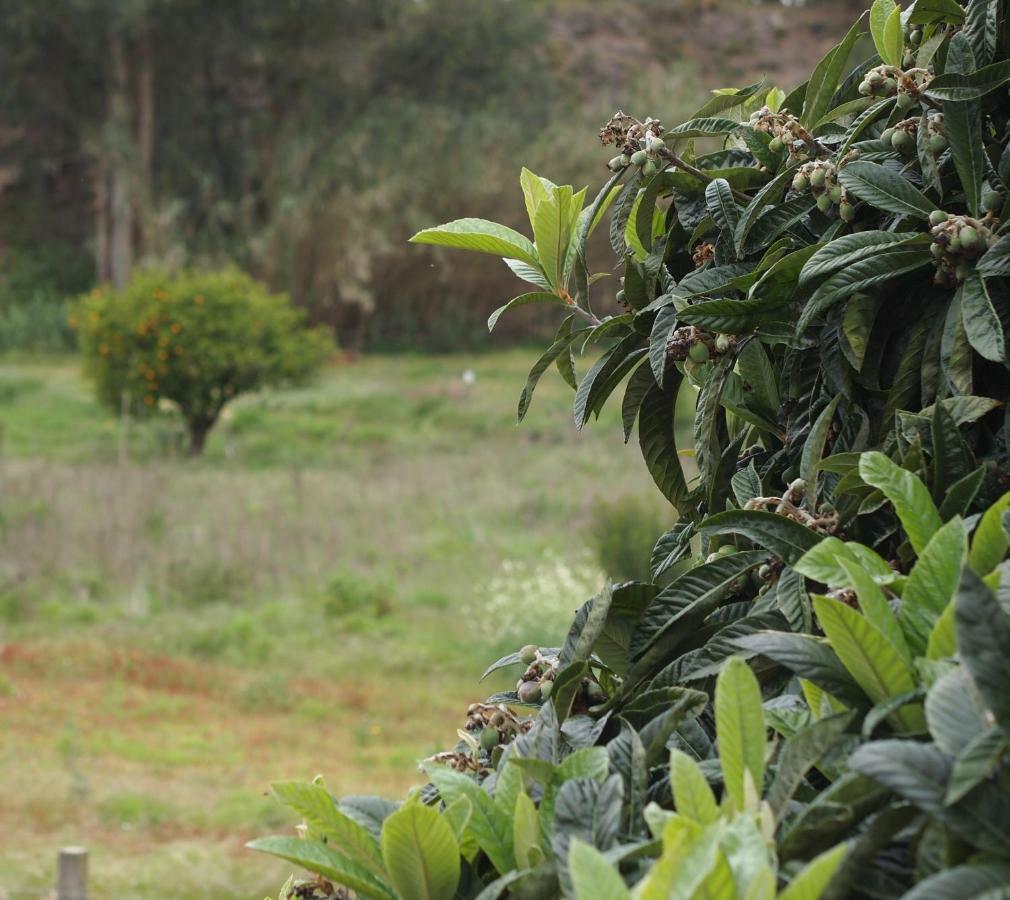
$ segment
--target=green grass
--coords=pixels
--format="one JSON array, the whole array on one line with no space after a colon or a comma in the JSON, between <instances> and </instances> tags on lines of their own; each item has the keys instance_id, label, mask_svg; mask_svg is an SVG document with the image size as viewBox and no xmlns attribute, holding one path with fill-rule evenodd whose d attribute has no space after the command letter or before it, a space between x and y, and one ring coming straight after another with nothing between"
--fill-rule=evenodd
<instances>
[{"instance_id":1,"label":"green grass","mask_svg":"<svg viewBox=\"0 0 1010 900\"><path fill-rule=\"evenodd\" d=\"M602 567L628 556L622 533L607 547L608 522L621 530L621 497L645 531L670 523L634 446L623 447L617 407L579 434L571 424L571 392L552 371L546 374L525 424L515 427L515 403L535 351L519 350L485 355L374 357L331 368L307 388L251 396L234 403L212 435L202 461L182 458L179 423L166 416L129 424L127 463L119 462L120 422L95 403L73 357L0 361L0 554L11 563L0 572L0 732L0 792L16 800L0 805L0 890L47 887L56 848L71 840L91 846L95 896L250 897L276 891L288 867L243 851L243 841L292 824L265 793L271 779L324 775L335 792L399 792L418 779L415 761L451 743L469 702L507 683L476 684L486 662L525 643L560 641L572 610L603 583ZM470 390L462 382L466 368L477 374Z\"/></svg>"}]
</instances>

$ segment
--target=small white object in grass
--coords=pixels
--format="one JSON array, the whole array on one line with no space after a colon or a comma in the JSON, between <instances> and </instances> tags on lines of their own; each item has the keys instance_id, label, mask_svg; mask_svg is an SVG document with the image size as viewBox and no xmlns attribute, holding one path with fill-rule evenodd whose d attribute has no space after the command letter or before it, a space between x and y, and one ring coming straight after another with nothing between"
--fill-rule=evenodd
<instances>
[{"instance_id":1,"label":"small white object in grass","mask_svg":"<svg viewBox=\"0 0 1010 900\"><path fill-rule=\"evenodd\" d=\"M463 371L462 376L462 380L464 385L469 388L476 382L476 372L472 369L468 368Z\"/></svg>"}]
</instances>

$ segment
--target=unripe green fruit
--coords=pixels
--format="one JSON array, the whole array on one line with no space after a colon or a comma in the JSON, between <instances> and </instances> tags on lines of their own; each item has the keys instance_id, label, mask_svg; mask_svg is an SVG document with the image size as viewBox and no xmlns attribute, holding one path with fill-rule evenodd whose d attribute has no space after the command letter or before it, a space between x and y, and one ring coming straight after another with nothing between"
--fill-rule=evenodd
<instances>
[{"instance_id":1,"label":"unripe green fruit","mask_svg":"<svg viewBox=\"0 0 1010 900\"><path fill-rule=\"evenodd\" d=\"M903 57L902 64L903 68L908 69L913 67L915 62L915 55L911 52L906 52Z\"/></svg>"},{"instance_id":2,"label":"unripe green fruit","mask_svg":"<svg viewBox=\"0 0 1010 900\"><path fill-rule=\"evenodd\" d=\"M871 71L865 76L865 80L871 87L876 88L882 84L884 80L884 76L878 71Z\"/></svg>"},{"instance_id":3,"label":"unripe green fruit","mask_svg":"<svg viewBox=\"0 0 1010 900\"><path fill-rule=\"evenodd\" d=\"M998 191L986 191L983 195L983 205L986 210L993 213L998 212L1002 204L1002 198Z\"/></svg>"},{"instance_id":4,"label":"unripe green fruit","mask_svg":"<svg viewBox=\"0 0 1010 900\"><path fill-rule=\"evenodd\" d=\"M855 207L846 201L842 201L839 206L839 215L842 220L847 223L853 221L856 215Z\"/></svg>"},{"instance_id":5,"label":"unripe green fruit","mask_svg":"<svg viewBox=\"0 0 1010 900\"><path fill-rule=\"evenodd\" d=\"M822 213L826 213L830 210L832 203L829 194L825 193L818 196L816 202L817 207Z\"/></svg>"},{"instance_id":6,"label":"unripe green fruit","mask_svg":"<svg viewBox=\"0 0 1010 900\"><path fill-rule=\"evenodd\" d=\"M498 730L490 726L485 726L482 730L480 736L480 746L486 751L490 751L500 743L500 736Z\"/></svg>"},{"instance_id":7,"label":"unripe green fruit","mask_svg":"<svg viewBox=\"0 0 1010 900\"><path fill-rule=\"evenodd\" d=\"M730 336L725 334L719 334L716 338L715 344L717 351L724 353L729 350L732 345L732 340Z\"/></svg>"},{"instance_id":8,"label":"unripe green fruit","mask_svg":"<svg viewBox=\"0 0 1010 900\"><path fill-rule=\"evenodd\" d=\"M963 282L968 272L968 267L963 263L959 263L955 269L955 277L958 282Z\"/></svg>"},{"instance_id":9,"label":"unripe green fruit","mask_svg":"<svg viewBox=\"0 0 1010 900\"><path fill-rule=\"evenodd\" d=\"M657 173L658 169L656 165L652 160L648 160L642 167L642 172L643 176L648 177L654 176Z\"/></svg>"},{"instance_id":10,"label":"unripe green fruit","mask_svg":"<svg viewBox=\"0 0 1010 900\"><path fill-rule=\"evenodd\" d=\"M843 193L841 186L836 184L829 189L828 193L831 203L838 205L841 201Z\"/></svg>"},{"instance_id":11,"label":"unripe green fruit","mask_svg":"<svg viewBox=\"0 0 1010 900\"><path fill-rule=\"evenodd\" d=\"M768 146L769 151L775 154L780 153L784 147L783 141L778 137L773 137Z\"/></svg>"},{"instance_id":12,"label":"unripe green fruit","mask_svg":"<svg viewBox=\"0 0 1010 900\"><path fill-rule=\"evenodd\" d=\"M540 700L542 693L540 684L535 681L528 681L522 683L519 687L517 692L519 700L524 703L535 703Z\"/></svg>"},{"instance_id":13,"label":"unripe green fruit","mask_svg":"<svg viewBox=\"0 0 1010 900\"><path fill-rule=\"evenodd\" d=\"M880 139L886 143L890 143L895 132L895 128L886 128L881 134Z\"/></svg>"},{"instance_id":14,"label":"unripe green fruit","mask_svg":"<svg viewBox=\"0 0 1010 900\"><path fill-rule=\"evenodd\" d=\"M859 84L858 89L858 93L862 96L870 96L873 92L873 88L868 81L864 80Z\"/></svg>"},{"instance_id":15,"label":"unripe green fruit","mask_svg":"<svg viewBox=\"0 0 1010 900\"><path fill-rule=\"evenodd\" d=\"M881 92L886 96L892 96L897 90L897 81L893 78L889 77L884 79L883 83L881 85Z\"/></svg>"},{"instance_id":16,"label":"unripe green fruit","mask_svg":"<svg viewBox=\"0 0 1010 900\"><path fill-rule=\"evenodd\" d=\"M717 549L718 556L723 557L727 556L732 555L736 552L736 548L731 544L724 544Z\"/></svg>"},{"instance_id":17,"label":"unripe green fruit","mask_svg":"<svg viewBox=\"0 0 1010 900\"><path fill-rule=\"evenodd\" d=\"M540 687L541 689L541 699L546 700L550 698L553 688L553 681L548 680L541 683Z\"/></svg>"},{"instance_id":18,"label":"unripe green fruit","mask_svg":"<svg viewBox=\"0 0 1010 900\"><path fill-rule=\"evenodd\" d=\"M947 250L951 253L957 253L961 251L962 245L959 236L955 235L949 241L947 245Z\"/></svg>"},{"instance_id":19,"label":"unripe green fruit","mask_svg":"<svg viewBox=\"0 0 1010 900\"><path fill-rule=\"evenodd\" d=\"M929 216L929 221L930 225L935 226L947 221L948 217L946 213L940 210L933 210Z\"/></svg>"},{"instance_id":20,"label":"unripe green fruit","mask_svg":"<svg viewBox=\"0 0 1010 900\"><path fill-rule=\"evenodd\" d=\"M648 145L650 152L658 152L666 147L665 141L658 137L654 137L649 140Z\"/></svg>"},{"instance_id":21,"label":"unripe green fruit","mask_svg":"<svg viewBox=\"0 0 1010 900\"><path fill-rule=\"evenodd\" d=\"M588 701L592 704L598 704L604 702L606 699L606 695L601 686L595 682L590 682L586 687L586 696Z\"/></svg>"},{"instance_id":22,"label":"unripe green fruit","mask_svg":"<svg viewBox=\"0 0 1010 900\"><path fill-rule=\"evenodd\" d=\"M899 109L903 111L907 110L914 106L916 101L910 94L904 92L900 92L897 97L896 104Z\"/></svg>"},{"instance_id":23,"label":"unripe green fruit","mask_svg":"<svg viewBox=\"0 0 1010 900\"><path fill-rule=\"evenodd\" d=\"M774 571L769 564L765 563L760 566L757 571L759 578L763 581L767 581L774 575Z\"/></svg>"},{"instance_id":24,"label":"unripe green fruit","mask_svg":"<svg viewBox=\"0 0 1010 900\"><path fill-rule=\"evenodd\" d=\"M966 249L972 249L976 247L979 241L979 235L977 231L973 226L968 225L961 228L959 236L962 247Z\"/></svg>"},{"instance_id":25,"label":"unripe green fruit","mask_svg":"<svg viewBox=\"0 0 1010 900\"><path fill-rule=\"evenodd\" d=\"M699 342L692 345L688 352L689 354L689 359L697 363L704 363L709 361L710 357L710 352L708 347L704 342Z\"/></svg>"},{"instance_id":26,"label":"unripe green fruit","mask_svg":"<svg viewBox=\"0 0 1010 900\"><path fill-rule=\"evenodd\" d=\"M623 153L620 158L623 166L627 166L631 164L631 157L628 153Z\"/></svg>"},{"instance_id":27,"label":"unripe green fruit","mask_svg":"<svg viewBox=\"0 0 1010 900\"><path fill-rule=\"evenodd\" d=\"M936 133L930 136L927 140L927 147L929 151L935 154L940 153L947 149L948 145L948 141L945 135Z\"/></svg>"},{"instance_id":28,"label":"unripe green fruit","mask_svg":"<svg viewBox=\"0 0 1010 900\"><path fill-rule=\"evenodd\" d=\"M539 649L536 645L530 644L523 646L519 652L519 658L522 663L529 665L535 661L538 655Z\"/></svg>"},{"instance_id":29,"label":"unripe green fruit","mask_svg":"<svg viewBox=\"0 0 1010 900\"><path fill-rule=\"evenodd\" d=\"M913 47L917 47L921 44L923 33L921 29L914 29L909 35L909 42Z\"/></svg>"},{"instance_id":30,"label":"unripe green fruit","mask_svg":"<svg viewBox=\"0 0 1010 900\"><path fill-rule=\"evenodd\" d=\"M792 182L792 190L798 193L803 193L809 188L809 180L804 173L797 173Z\"/></svg>"},{"instance_id":31,"label":"unripe green fruit","mask_svg":"<svg viewBox=\"0 0 1010 900\"><path fill-rule=\"evenodd\" d=\"M643 150L639 150L632 154L630 160L633 165L641 167L645 165L648 160L648 154Z\"/></svg>"},{"instance_id":32,"label":"unripe green fruit","mask_svg":"<svg viewBox=\"0 0 1010 900\"><path fill-rule=\"evenodd\" d=\"M491 750L490 761L492 768L497 768L504 754L504 747L500 744Z\"/></svg>"},{"instance_id":33,"label":"unripe green fruit","mask_svg":"<svg viewBox=\"0 0 1010 900\"><path fill-rule=\"evenodd\" d=\"M619 155L612 158L608 163L608 167L610 170L615 172L620 170L625 167L625 163L623 161L623 156Z\"/></svg>"},{"instance_id":34,"label":"unripe green fruit","mask_svg":"<svg viewBox=\"0 0 1010 900\"><path fill-rule=\"evenodd\" d=\"M903 153L911 149L913 142L911 135L907 132L902 130L896 130L892 136L891 141L892 147L896 150Z\"/></svg>"},{"instance_id":35,"label":"unripe green fruit","mask_svg":"<svg viewBox=\"0 0 1010 900\"><path fill-rule=\"evenodd\" d=\"M625 301L625 291L620 289L615 296L616 302L619 304L623 304Z\"/></svg>"},{"instance_id":36,"label":"unripe green fruit","mask_svg":"<svg viewBox=\"0 0 1010 900\"><path fill-rule=\"evenodd\" d=\"M810 183L816 190L824 187L826 179L826 174L824 169L818 168L813 170L810 176Z\"/></svg>"},{"instance_id":37,"label":"unripe green fruit","mask_svg":"<svg viewBox=\"0 0 1010 900\"><path fill-rule=\"evenodd\" d=\"M931 255L935 258L939 258L943 256L945 252L944 247L938 243L934 242L930 246L930 251Z\"/></svg>"}]
</instances>

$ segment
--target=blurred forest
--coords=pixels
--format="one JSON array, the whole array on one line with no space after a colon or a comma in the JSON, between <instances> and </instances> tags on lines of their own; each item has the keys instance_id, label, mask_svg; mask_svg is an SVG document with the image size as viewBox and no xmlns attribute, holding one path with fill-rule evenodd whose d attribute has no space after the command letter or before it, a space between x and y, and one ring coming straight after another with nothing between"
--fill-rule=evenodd
<instances>
[{"instance_id":1,"label":"blurred forest","mask_svg":"<svg viewBox=\"0 0 1010 900\"><path fill-rule=\"evenodd\" d=\"M487 315L513 287L511 274L482 259L460 259L405 245L407 237L421 226L470 214L520 225L523 207L517 181L521 163L559 182L595 185L603 181L606 153L594 140L598 128L618 106L643 117L685 115L684 100L701 86L738 86L761 77L788 87L831 45L859 2L791 5L724 0L86 0L0 0L0 349L50 350L72 345L62 300L101 281L121 285L133 267L236 264L308 308L313 319L333 325L345 349L455 348L481 340ZM508 337L526 337L534 317L515 316Z\"/></svg>"}]
</instances>

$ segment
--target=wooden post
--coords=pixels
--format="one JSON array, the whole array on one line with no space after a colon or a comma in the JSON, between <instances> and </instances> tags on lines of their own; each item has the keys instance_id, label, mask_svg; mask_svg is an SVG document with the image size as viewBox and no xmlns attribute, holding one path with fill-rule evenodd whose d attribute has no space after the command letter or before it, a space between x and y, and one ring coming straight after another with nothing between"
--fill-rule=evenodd
<instances>
[{"instance_id":1,"label":"wooden post","mask_svg":"<svg viewBox=\"0 0 1010 900\"><path fill-rule=\"evenodd\" d=\"M87 862L88 852L86 848L77 846L71 846L60 849L58 857L58 867L56 893L57 900L87 900Z\"/></svg>"}]
</instances>

